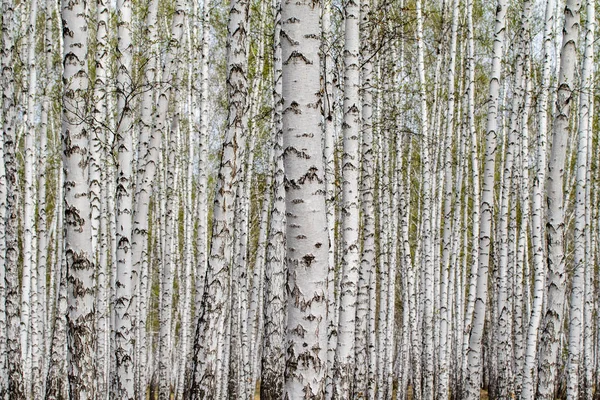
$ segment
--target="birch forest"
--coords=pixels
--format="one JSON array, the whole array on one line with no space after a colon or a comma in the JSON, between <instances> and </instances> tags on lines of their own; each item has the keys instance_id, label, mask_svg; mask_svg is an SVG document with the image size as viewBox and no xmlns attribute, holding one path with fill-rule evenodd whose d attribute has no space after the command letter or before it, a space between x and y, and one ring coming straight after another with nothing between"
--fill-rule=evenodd
<instances>
[{"instance_id":1,"label":"birch forest","mask_svg":"<svg viewBox=\"0 0 600 400\"><path fill-rule=\"evenodd\" d=\"M351 400L600 399L600 119L593 109L600 96L597 0L1 0L0 119L0 400L257 400Z\"/></svg>"}]
</instances>

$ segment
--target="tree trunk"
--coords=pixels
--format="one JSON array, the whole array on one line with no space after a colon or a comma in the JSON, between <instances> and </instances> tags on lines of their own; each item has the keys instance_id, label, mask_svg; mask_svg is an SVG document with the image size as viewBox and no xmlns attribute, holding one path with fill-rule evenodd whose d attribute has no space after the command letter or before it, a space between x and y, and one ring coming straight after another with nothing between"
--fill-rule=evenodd
<instances>
[{"instance_id":1,"label":"tree trunk","mask_svg":"<svg viewBox=\"0 0 600 400\"><path fill-rule=\"evenodd\" d=\"M117 84L116 88L118 121L116 133L118 146L118 164L116 189L117 211L117 259L115 313L115 342L116 374L111 398L134 400L134 321L136 312L135 296L138 274L133 265L131 244L133 203L133 106L130 102L132 91L132 63L133 49L131 24L132 10L131 0L117 0L117 7Z\"/></svg>"},{"instance_id":2,"label":"tree trunk","mask_svg":"<svg viewBox=\"0 0 600 400\"><path fill-rule=\"evenodd\" d=\"M587 180L587 171L592 167L588 163L588 150L589 137L592 133L590 123L590 100L593 84L593 67L594 56L593 51L595 20L595 2L587 0L587 18L582 72L581 77L581 90L579 96L579 105L576 170L574 256L574 265L570 303L570 312L568 344L567 381L567 399L575 399L582 398L584 394L579 392L580 372L584 371L581 354L582 335L584 316L584 296L586 289L589 285L587 275L592 266L588 265L591 257L590 250L587 246L587 232L592 228L587 224L586 216L588 212L586 191L589 184ZM591 381L589 387L581 387L591 398Z\"/></svg>"},{"instance_id":3,"label":"tree trunk","mask_svg":"<svg viewBox=\"0 0 600 400\"><path fill-rule=\"evenodd\" d=\"M320 92L320 70L319 43L321 31L319 21L320 1L313 3L282 3L282 36L288 39L282 41L283 147L286 189L286 261L289 269L287 279L288 303L285 397L292 398L310 397L316 399L323 399L325 395L326 351L327 347L326 326L327 298L328 244L323 155L321 139Z\"/></svg>"},{"instance_id":4,"label":"tree trunk","mask_svg":"<svg viewBox=\"0 0 600 400\"><path fill-rule=\"evenodd\" d=\"M494 30L494 43L492 61L492 69L489 87L489 100L488 106L485 156L484 173L481 204L481 216L479 234L479 245L477 282L473 320L469 341L465 399L473 400L480 399L480 394L482 364L481 360L482 340L485 320L488 285L488 270L490 262L490 246L492 231L491 227L494 202L495 164L498 129L497 121L501 72L501 62L504 50L506 15L508 4L506 0L498 0Z\"/></svg>"},{"instance_id":5,"label":"tree trunk","mask_svg":"<svg viewBox=\"0 0 600 400\"><path fill-rule=\"evenodd\" d=\"M580 17L580 2L568 0L565 9L565 18L563 34L563 44L560 55L560 68L556 106L556 112L553 125L552 148L548 165L548 179L546 183L547 203L547 217L548 275L546 288L547 298L547 307L543 322L540 353L540 360L538 366L539 379L536 398L543 399L550 399L554 397L554 388L556 373L556 365L563 314L566 286L564 236L565 227L564 212L564 196L563 181L568 137L572 95L576 84L574 80Z\"/></svg>"},{"instance_id":6,"label":"tree trunk","mask_svg":"<svg viewBox=\"0 0 600 400\"><path fill-rule=\"evenodd\" d=\"M217 392L217 388L223 381L218 379L221 369L229 367L228 359L221 358L220 353L228 337L224 334L228 321L229 288L230 276L229 270L232 266L233 255L232 251L234 210L237 184L240 180L240 163L244 160L239 156L245 147L247 124L247 57L248 11L249 3L245 0L234 0L230 2L227 44L227 78L229 106L226 132L222 149L213 214L213 233L201 307L194 342L193 375L190 392L193 399L200 399Z\"/></svg>"},{"instance_id":7,"label":"tree trunk","mask_svg":"<svg viewBox=\"0 0 600 400\"><path fill-rule=\"evenodd\" d=\"M13 26L14 4L11 0L4 0L2 4L2 32L3 42L1 59L2 65L2 83L3 87L2 96L4 158L6 182L5 250L4 266L5 270L4 282L5 286L5 291L4 295L6 320L6 357L7 383L5 395L16 400L25 399L25 391L22 367L20 329L20 303L18 260L19 256L18 237L18 207L19 203L17 181L16 136L15 80L13 60L13 54L15 50Z\"/></svg>"}]
</instances>

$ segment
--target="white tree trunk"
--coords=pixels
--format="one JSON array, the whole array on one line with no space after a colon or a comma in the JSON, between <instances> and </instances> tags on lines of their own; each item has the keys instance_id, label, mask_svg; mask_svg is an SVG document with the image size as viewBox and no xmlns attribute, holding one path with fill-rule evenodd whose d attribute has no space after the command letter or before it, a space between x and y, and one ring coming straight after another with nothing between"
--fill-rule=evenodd
<instances>
[{"instance_id":1,"label":"white tree trunk","mask_svg":"<svg viewBox=\"0 0 600 400\"><path fill-rule=\"evenodd\" d=\"M342 159L342 234L343 248L337 340L334 365L333 399L346 399L352 396L352 383L354 381L355 353L356 305L360 261L359 256L359 192L358 187L360 166L359 145L360 122L359 94L360 76L359 53L360 39L359 34L360 0L345 2L345 28L344 63L345 67L344 90L343 154Z\"/></svg>"},{"instance_id":2,"label":"white tree trunk","mask_svg":"<svg viewBox=\"0 0 600 400\"><path fill-rule=\"evenodd\" d=\"M586 289L589 285L587 277L588 272L592 267L588 265L591 257L590 250L587 246L587 232L591 229L586 218L587 211L587 171L592 167L588 163L588 150L589 137L592 133L590 123L590 101L593 85L594 55L593 51L595 20L595 2L588 0L586 6L587 18L582 71L581 76L581 89L579 97L579 104L576 173L575 208L574 259L574 265L570 303L570 311L568 347L567 378L567 399L578 399L584 393L579 393L580 371L584 370L581 356L581 352L584 304L584 296ZM591 382L589 388L589 395L591 398Z\"/></svg>"},{"instance_id":3,"label":"white tree trunk","mask_svg":"<svg viewBox=\"0 0 600 400\"><path fill-rule=\"evenodd\" d=\"M506 15L508 2L504 0L498 0L495 19L491 78L489 85L489 98L487 118L485 159L481 206L481 216L479 234L479 245L477 283L474 312L469 341L465 398L471 400L480 399L481 374L483 365L481 361L482 341L485 320L488 285L488 270L490 262L490 250L492 217L494 204L494 197L496 138L498 134L498 124L497 120L501 71L501 62L504 50Z\"/></svg>"},{"instance_id":4,"label":"white tree trunk","mask_svg":"<svg viewBox=\"0 0 600 400\"><path fill-rule=\"evenodd\" d=\"M37 254L36 221L36 167L36 125L34 116L36 101L37 85L36 44L37 0L31 0L29 10L29 21L27 29L28 36L27 43L28 50L27 59L27 68L28 72L26 120L24 139L24 193L23 200L24 204L23 213L23 255L21 289L21 325L20 332L25 391L27 397L32 396L32 377L39 381L39 365L32 365L32 357L35 352L39 360L39 337L33 335L40 322L40 314L36 313L37 293L37 275L36 258ZM39 386L35 394L39 396Z\"/></svg>"},{"instance_id":5,"label":"white tree trunk","mask_svg":"<svg viewBox=\"0 0 600 400\"><path fill-rule=\"evenodd\" d=\"M375 225L373 196L375 179L374 172L373 139L373 93L372 83L373 67L370 57L372 52L368 34L361 28L363 62L361 71L362 97L362 166L360 188L362 219L362 250L357 291L355 345L355 359L356 369L354 373L354 396L361 398L366 398L369 391L369 350L368 346L369 332L369 292L371 281L371 277L375 269ZM368 25L371 0L363 0L361 4L360 15L362 28Z\"/></svg>"},{"instance_id":6,"label":"white tree trunk","mask_svg":"<svg viewBox=\"0 0 600 400\"><path fill-rule=\"evenodd\" d=\"M136 343L137 364L139 372L136 380L138 384L138 399L145 399L147 378L146 373L148 367L145 363L149 348L146 332L146 323L148 303L146 299L149 288L149 278L150 270L148 242L150 199L159 157L158 153L161 140L161 132L154 131L152 125L155 100L154 99L155 90L153 90L156 78L157 56L155 49L157 40L157 22L158 0L153 0L149 6L146 21L146 35L148 42L148 60L144 72L144 84L148 86L142 95L141 103L140 128L138 143L138 152L137 175L135 199L135 207L132 230L132 262L134 270L139 271L138 312L136 328L138 331ZM168 78L168 68L164 73Z\"/></svg>"},{"instance_id":7,"label":"white tree trunk","mask_svg":"<svg viewBox=\"0 0 600 400\"><path fill-rule=\"evenodd\" d=\"M328 244L323 156L321 137L321 118L318 106L320 102L320 72L319 43L321 31L319 24L320 3L293 3L283 2L282 7L282 36L288 39L282 41L283 147L286 189L286 261L289 269L286 288L288 292L285 397L292 398L309 397L322 400L325 395L325 384L327 339L326 335L327 299Z\"/></svg>"},{"instance_id":8,"label":"white tree trunk","mask_svg":"<svg viewBox=\"0 0 600 400\"><path fill-rule=\"evenodd\" d=\"M245 0L232 0L230 4L228 28L227 65L228 98L229 102L227 129L223 143L213 215L213 233L203 296L194 343L193 378L190 395L194 399L200 399L215 393L224 381L218 379L223 368L229 369L229 360L220 356L220 350L229 336L224 335L228 321L229 289L230 275L229 270L232 266L232 260L234 209L237 185L240 180L239 172L242 159L239 154L245 147L247 124L247 49L246 42L247 38L249 2Z\"/></svg>"},{"instance_id":9,"label":"white tree trunk","mask_svg":"<svg viewBox=\"0 0 600 400\"><path fill-rule=\"evenodd\" d=\"M548 97L550 85L551 52L554 18L554 0L547 0L546 4L543 43L543 64L540 93L538 100L537 150L536 165L536 173L533 183L532 216L532 235L533 263L535 276L533 292L533 301L527 334L521 400L530 400L534 398L534 376L537 358L538 332L541 319L542 307L544 299L544 289L546 273L545 248L543 233L543 190L546 178L546 162L547 144L546 139L548 104Z\"/></svg>"},{"instance_id":10,"label":"white tree trunk","mask_svg":"<svg viewBox=\"0 0 600 400\"><path fill-rule=\"evenodd\" d=\"M285 274L285 195L283 162L282 93L282 59L280 35L281 29L281 0L273 0L274 24L273 51L273 138L275 168L273 186L273 202L270 218L265 270L265 286L264 295L265 299L264 316L263 349L262 355L260 397L267 400L278 400L283 398L284 388L285 354L285 325L286 311Z\"/></svg>"},{"instance_id":11,"label":"white tree trunk","mask_svg":"<svg viewBox=\"0 0 600 400\"><path fill-rule=\"evenodd\" d=\"M421 157L423 176L421 191L423 195L422 212L423 234L422 266L424 277L423 327L424 335L423 353L425 357L423 376L422 398L426 400L434 399L433 374L433 355L434 351L433 342L433 282L434 268L432 256L433 248L431 212L432 205L431 194L431 169L429 148L428 143L430 139L429 128L425 73L424 56L423 29L422 2L417 0L416 4L417 22L416 38L417 44L417 64L419 79L421 130L422 140Z\"/></svg>"},{"instance_id":12,"label":"white tree trunk","mask_svg":"<svg viewBox=\"0 0 600 400\"><path fill-rule=\"evenodd\" d=\"M580 3L572 0L567 0L563 33L563 44L560 56L560 70L552 139L552 148L548 166L548 179L546 183L547 203L547 217L548 275L546 287L547 293L547 307L543 322L538 372L539 378L536 398L543 399L549 399L554 398L554 390L560 334L562 325L566 286L564 236L565 227L564 212L564 195L563 182L571 106L571 100L576 83L574 79L579 31L580 13Z\"/></svg>"},{"instance_id":13,"label":"white tree trunk","mask_svg":"<svg viewBox=\"0 0 600 400\"><path fill-rule=\"evenodd\" d=\"M138 276L138 271L133 268L131 243L133 204L133 153L133 106L130 99L133 90L132 81L133 72L132 67L133 50L131 21L132 15L132 5L130 0L117 0L117 84L116 88L118 121L116 133L118 148L118 159L116 188L117 212L116 218L117 234L116 298L114 303L115 315L115 347L116 369L111 398L134 400L134 344L135 340L134 321L136 314L135 295Z\"/></svg>"},{"instance_id":14,"label":"white tree trunk","mask_svg":"<svg viewBox=\"0 0 600 400\"><path fill-rule=\"evenodd\" d=\"M65 173L64 182L64 203L65 257L68 283L67 290L68 312L67 316L68 374L71 399L95 399L94 387L95 367L95 270L93 261L90 217L88 160L89 138L88 126L84 119L87 111L84 96L88 88L87 41L86 3L76 1L62 3L61 17L63 21L64 56L63 65L64 99L62 119L63 164Z\"/></svg>"}]
</instances>

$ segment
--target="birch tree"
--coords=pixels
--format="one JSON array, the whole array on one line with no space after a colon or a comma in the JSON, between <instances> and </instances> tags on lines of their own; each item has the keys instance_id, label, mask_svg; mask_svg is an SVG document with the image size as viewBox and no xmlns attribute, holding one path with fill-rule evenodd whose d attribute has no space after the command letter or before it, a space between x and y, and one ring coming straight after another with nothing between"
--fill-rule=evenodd
<instances>
[{"instance_id":1,"label":"birch tree","mask_svg":"<svg viewBox=\"0 0 600 400\"><path fill-rule=\"evenodd\" d=\"M352 384L354 373L357 287L359 276L359 191L358 187L360 166L359 147L360 115L359 101L360 69L359 65L360 15L360 1L349 0L345 5L345 30L344 63L345 67L344 90L344 119L343 126L344 152L342 158L342 224L343 240L342 273L340 289L339 319L337 333L337 342L334 367L335 371L333 385L333 398L338 399L348 398L352 396Z\"/></svg>"},{"instance_id":2,"label":"birch tree","mask_svg":"<svg viewBox=\"0 0 600 400\"><path fill-rule=\"evenodd\" d=\"M325 394L326 353L327 346L326 328L328 237L325 198L324 171L319 108L320 100L320 63L318 42L320 37L320 2L303 2L293 3L283 2L281 35L287 39L282 41L283 146L286 193L286 262L288 267L287 286L286 372L284 397L293 398L307 397L323 399Z\"/></svg>"},{"instance_id":3,"label":"birch tree","mask_svg":"<svg viewBox=\"0 0 600 400\"><path fill-rule=\"evenodd\" d=\"M228 368L228 360L222 356L225 327L229 320L228 302L229 290L229 269L232 265L233 218L236 190L239 179L239 165L242 161L239 154L245 146L247 123L247 52L248 1L243 0L230 1L227 44L227 74L228 100L229 104L226 135L223 142L213 214L213 231L203 297L194 340L193 373L191 392L192 399L200 399L216 391L216 386L222 383L217 380L221 369Z\"/></svg>"},{"instance_id":4,"label":"birch tree","mask_svg":"<svg viewBox=\"0 0 600 400\"><path fill-rule=\"evenodd\" d=\"M17 400L25 399L25 389L23 380L20 329L20 321L18 263L19 252L18 241L18 208L19 200L17 183L16 140L15 79L13 65L15 47L14 40L14 2L6 0L2 2L2 81L3 85L2 98L3 134L6 195L6 205L4 231L5 239L4 274L4 295L6 322L6 361L7 380L4 395Z\"/></svg>"},{"instance_id":5,"label":"birch tree","mask_svg":"<svg viewBox=\"0 0 600 400\"><path fill-rule=\"evenodd\" d=\"M494 204L495 160L498 130L498 123L497 119L501 73L501 62L504 49L506 18L508 3L503 0L499 0L497 4L494 28L494 42L492 60L492 68L489 86L489 98L487 116L485 156L480 216L478 266L475 305L469 341L466 383L466 399L478 399L480 395L481 373L481 350L486 310L488 283L488 271L490 260L490 249L492 216Z\"/></svg>"},{"instance_id":6,"label":"birch tree","mask_svg":"<svg viewBox=\"0 0 600 400\"><path fill-rule=\"evenodd\" d=\"M268 400L283 398L284 390L285 350L285 320L286 316L285 287L285 198L283 152L282 109L282 59L280 35L281 31L281 1L273 0L274 25L273 48L273 135L274 157L275 167L273 185L273 201L269 226L269 238L266 251L265 279L264 326L260 397Z\"/></svg>"},{"instance_id":7,"label":"birch tree","mask_svg":"<svg viewBox=\"0 0 600 400\"><path fill-rule=\"evenodd\" d=\"M590 118L590 95L592 87L593 62L594 58L593 49L595 22L595 5L593 1L586 1L586 7L587 21L586 21L584 49L581 78L581 90L579 94L579 105L577 145L575 208L574 267L570 303L570 311L568 347L569 355L567 366L567 399L580 399L579 389L581 366L585 365L581 362L582 326L584 318L584 294L587 284L586 273L591 268L588 264L591 257L585 255L591 250L587 244L586 233L590 228L586 216L589 211L587 204L587 170L592 166L588 166L588 155L589 135L591 135ZM583 389L591 397L591 388L584 385Z\"/></svg>"},{"instance_id":8,"label":"birch tree","mask_svg":"<svg viewBox=\"0 0 600 400\"><path fill-rule=\"evenodd\" d=\"M65 255L68 285L67 290L68 310L67 319L68 371L70 394L74 399L94 399L95 353L95 270L92 258L89 192L89 173L88 169L89 155L89 134L86 119L87 107L85 93L88 87L87 39L86 2L63 2L61 13L63 24L63 80L62 141L63 145L64 195Z\"/></svg>"},{"instance_id":9,"label":"birch tree","mask_svg":"<svg viewBox=\"0 0 600 400\"><path fill-rule=\"evenodd\" d=\"M538 372L539 378L536 397L542 399L548 399L553 397L560 332L560 327L562 323L566 286L564 236L565 225L564 216L564 191L563 182L567 142L569 134L569 121L571 110L571 102L575 84L574 80L580 19L580 2L568 0L564 12L565 16L563 34L563 43L560 55L560 67L556 105L552 135L552 148L548 165L548 179L546 183L547 209L547 218L548 274L546 287L547 297L547 308L543 319L540 355L540 361L538 365Z\"/></svg>"},{"instance_id":10,"label":"birch tree","mask_svg":"<svg viewBox=\"0 0 600 400\"><path fill-rule=\"evenodd\" d=\"M117 113L119 120L117 127L118 155L118 164L116 194L117 202L117 256L115 315L115 335L116 379L113 389L113 397L121 399L134 399L134 331L135 305L134 296L136 288L138 271L133 268L131 242L133 205L133 113L131 101L132 87L132 53L133 49L131 25L132 7L130 0L118 0L117 5L118 30L117 61Z\"/></svg>"}]
</instances>

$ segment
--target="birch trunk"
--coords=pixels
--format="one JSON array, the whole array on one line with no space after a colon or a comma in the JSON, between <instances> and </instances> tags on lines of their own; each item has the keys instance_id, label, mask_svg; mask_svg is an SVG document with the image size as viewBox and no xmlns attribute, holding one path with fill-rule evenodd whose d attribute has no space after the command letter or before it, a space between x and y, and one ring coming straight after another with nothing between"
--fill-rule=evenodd
<instances>
[{"instance_id":1,"label":"birch trunk","mask_svg":"<svg viewBox=\"0 0 600 400\"><path fill-rule=\"evenodd\" d=\"M149 58L144 71L144 85L149 87L143 92L140 107L140 132L138 142L138 152L137 177L132 232L132 259L133 269L140 272L138 299L138 314L136 328L138 332L136 347L137 347L139 375L136 380L139 384L137 390L139 399L145 399L145 385L147 380L146 373L147 368L145 364L148 347L146 332L147 292L149 288L149 272L150 268L148 242L150 201L159 156L158 153L161 140L161 134L153 129L154 97L155 92L154 87L156 77L157 61L157 55L155 49L157 41L157 22L158 0L153 0L149 5L146 21L146 31L149 53ZM164 73L168 77L169 72L168 67Z\"/></svg>"},{"instance_id":2,"label":"birch trunk","mask_svg":"<svg viewBox=\"0 0 600 400\"><path fill-rule=\"evenodd\" d=\"M4 279L5 289L4 297L6 320L6 368L7 374L6 391L4 395L16 400L25 399L25 390L22 371L20 334L20 308L18 260L19 256L18 237L18 208L19 202L17 182L16 137L15 77L14 75L13 54L15 50L14 36L14 3L10 0L3 0L2 5L2 37L3 41L1 58L2 68L2 102L4 159L6 184L5 245L4 263L5 273Z\"/></svg>"},{"instance_id":3,"label":"birch trunk","mask_svg":"<svg viewBox=\"0 0 600 400\"><path fill-rule=\"evenodd\" d=\"M447 303L449 286L450 261L452 228L452 212L453 192L452 177L453 173L452 162L452 155L454 128L455 92L455 76L457 52L457 35L460 0L454 0L452 7L453 11L452 16L450 51L450 57L448 69L448 103L446 121L444 165L445 174L443 184L445 188L444 199L444 224L442 244L441 282L440 332L438 389L437 394L439 399L447 399L449 387L448 382L449 378L448 363L448 326L450 314L450 310Z\"/></svg>"},{"instance_id":4,"label":"birch trunk","mask_svg":"<svg viewBox=\"0 0 600 400\"><path fill-rule=\"evenodd\" d=\"M194 341L193 376L191 391L192 398L199 399L216 392L218 387L223 381L218 379L220 372L223 368L228 369L228 359L220 357L219 353L227 336L223 336L228 319L228 307L230 272L233 256L232 252L234 209L237 185L240 180L239 171L242 160L239 154L245 146L247 125L247 57L248 11L249 3L245 0L234 0L230 1L227 44L227 74L229 107L228 112L227 129L223 143L213 215L213 233L202 302Z\"/></svg>"},{"instance_id":5,"label":"birch trunk","mask_svg":"<svg viewBox=\"0 0 600 400\"><path fill-rule=\"evenodd\" d=\"M5 170L4 149L4 144L0 150L0 300L0 338L0 352L3 356L0 359L0 399L5 399L7 394L8 374L8 368L6 356L7 352L7 323L5 310L6 306L6 262L6 240L5 222L7 207L7 186ZM2 99L2 117L4 113L4 99ZM3 135L5 125L3 120ZM2 77L2 83L4 83L4 77ZM4 143L4 134L3 136L3 145Z\"/></svg>"},{"instance_id":6,"label":"birch trunk","mask_svg":"<svg viewBox=\"0 0 600 400\"><path fill-rule=\"evenodd\" d=\"M373 127L373 93L372 82L373 66L371 60L371 46L365 29L368 25L371 0L362 0L360 8L362 52L364 61L361 68L362 100L362 157L360 191L363 220L362 246L357 293L355 339L355 349L354 394L357 398L366 398L369 391L369 355L368 351L369 321L369 293L371 278L375 268L375 226L373 197L374 193Z\"/></svg>"},{"instance_id":7,"label":"birch trunk","mask_svg":"<svg viewBox=\"0 0 600 400\"><path fill-rule=\"evenodd\" d=\"M355 356L356 303L359 274L359 216L358 187L360 166L359 147L360 116L359 101L359 82L360 78L359 55L359 34L360 0L351 0L345 3L345 28L344 63L345 67L344 90L343 154L342 159L342 230L343 251L340 292L339 317L337 332L337 341L334 365L333 399L345 399L352 396L352 383L354 379Z\"/></svg>"},{"instance_id":8,"label":"birch trunk","mask_svg":"<svg viewBox=\"0 0 600 400\"><path fill-rule=\"evenodd\" d=\"M490 260L490 251L492 215L494 205L495 159L497 142L498 126L497 120L501 71L501 62L504 51L505 28L508 3L504 0L499 0L497 4L494 32L494 40L491 76L489 86L489 98L487 118L486 140L484 173L481 204L481 216L479 232L479 240L478 267L476 295L473 319L469 340L468 357L465 398L472 400L479 399L480 395L482 364L481 360L482 340L485 320L488 285L488 271Z\"/></svg>"},{"instance_id":9,"label":"birch trunk","mask_svg":"<svg viewBox=\"0 0 600 400\"><path fill-rule=\"evenodd\" d=\"M199 318L204 289L205 278L207 267L208 229L208 180L207 176L208 150L208 98L209 94L208 90L209 74L208 70L209 64L209 38L210 30L208 25L210 21L210 17L209 0L203 0L202 5L202 26L201 49L200 74L200 108L198 164L198 188L197 193L198 205L197 256L197 263L195 287L195 319Z\"/></svg>"},{"instance_id":10,"label":"birch trunk","mask_svg":"<svg viewBox=\"0 0 600 400\"><path fill-rule=\"evenodd\" d=\"M89 219L90 214L88 169L89 155L89 136L88 127L83 118L86 114L85 93L88 87L86 3L82 2L63 2L62 11L64 48L63 97L62 131L64 179L64 203L65 257L68 283L67 290L68 312L67 316L68 374L71 399L95 399L94 387L95 366L95 271L91 244L92 234Z\"/></svg>"},{"instance_id":11,"label":"birch trunk","mask_svg":"<svg viewBox=\"0 0 600 400\"><path fill-rule=\"evenodd\" d=\"M429 149L427 144L430 139L426 87L424 57L423 26L422 5L421 0L416 1L417 24L416 38L417 44L417 64L419 79L421 130L423 146L421 150L421 158L423 174L423 181L421 190L423 198L422 212L423 234L423 259L422 264L424 276L424 295L423 314L424 346L423 352L425 357L423 376L422 398L428 400L434 398L433 375L433 367L434 363L433 356L434 351L433 342L433 309L434 303L433 284L434 266L432 257L433 249L431 211L432 204L431 193L431 169Z\"/></svg>"},{"instance_id":12,"label":"birch trunk","mask_svg":"<svg viewBox=\"0 0 600 400\"><path fill-rule=\"evenodd\" d=\"M118 163L116 193L117 207L116 223L117 227L117 257L115 313L115 345L116 371L112 397L116 399L134 399L134 342L135 296L138 274L132 262L131 236L132 232L133 195L133 106L130 102L132 91L132 63L133 49L131 24L132 12L131 0L117 0L117 24L118 28L117 39L117 84L116 88L118 121L116 133L118 145Z\"/></svg>"},{"instance_id":13,"label":"birch trunk","mask_svg":"<svg viewBox=\"0 0 600 400\"><path fill-rule=\"evenodd\" d=\"M548 165L548 179L546 183L547 203L548 278L546 287L547 295L547 307L543 322L542 336L538 369L539 379L536 398L543 399L553 398L557 358L565 297L566 285L564 237L565 224L564 215L564 193L563 182L571 106L571 101L575 84L574 75L577 56L577 46L579 33L580 13L580 2L568 0L565 7L565 17L563 33L563 44L560 56L560 70L552 139L552 148Z\"/></svg>"},{"instance_id":14,"label":"birch trunk","mask_svg":"<svg viewBox=\"0 0 600 400\"><path fill-rule=\"evenodd\" d=\"M35 166L36 158L36 125L34 117L37 88L37 69L35 53L36 44L37 0L31 0L29 10L27 68L28 72L26 120L24 139L24 193L23 200L24 204L23 213L23 255L21 289L21 326L20 330L25 392L28 397L32 395L32 378L39 382L39 365L32 365L32 357L34 353L39 357L39 338L33 334L40 322L40 314L35 312L37 300L37 287L36 246L37 242L36 233L36 184L35 180L36 170ZM39 397L39 388L38 386L35 394Z\"/></svg>"},{"instance_id":15,"label":"birch trunk","mask_svg":"<svg viewBox=\"0 0 600 400\"><path fill-rule=\"evenodd\" d=\"M289 268L286 287L288 292L287 315L286 376L284 397L291 398L309 397L322 400L325 395L325 384L327 339L326 335L328 243L323 158L319 109L320 97L320 75L319 42L321 30L319 24L320 3L293 3L283 2L282 7L282 37L289 39L282 41L283 147L286 190L286 261Z\"/></svg>"},{"instance_id":16,"label":"birch trunk","mask_svg":"<svg viewBox=\"0 0 600 400\"><path fill-rule=\"evenodd\" d=\"M283 398L284 390L285 350L285 315L286 304L285 281L285 198L283 152L282 108L283 104L282 93L282 59L280 35L281 31L281 0L273 0L274 24L273 49L273 138L275 169L273 187L273 202L269 225L269 237L266 250L264 324L260 395L261 399L276 400Z\"/></svg>"},{"instance_id":17,"label":"birch trunk","mask_svg":"<svg viewBox=\"0 0 600 400\"><path fill-rule=\"evenodd\" d=\"M547 144L546 140L548 104L548 97L550 86L551 50L554 20L554 0L547 0L546 4L543 43L543 64L540 94L538 100L537 152L536 163L536 174L533 181L532 222L532 237L533 259L535 278L533 292L533 303L527 333L527 343L525 353L525 362L523 370L523 378L521 400L531 400L534 396L534 376L538 344L538 332L541 319L542 307L544 299L544 287L546 276L545 248L543 234L543 189L545 185L546 177Z\"/></svg>"},{"instance_id":18,"label":"birch trunk","mask_svg":"<svg viewBox=\"0 0 600 400\"><path fill-rule=\"evenodd\" d=\"M581 89L579 97L576 173L575 208L574 265L570 303L570 312L568 345L567 380L567 399L578 399L584 393L579 393L580 371L584 370L581 361L582 325L584 318L584 295L588 282L586 275L591 267L588 264L591 255L587 246L586 234L591 228L586 221L587 205L587 170L592 167L588 163L588 150L589 137L592 133L590 123L590 100L593 84L594 55L593 50L595 22L595 2L588 0L586 6L587 18L581 78ZM591 384L589 388L591 398Z\"/></svg>"}]
</instances>

